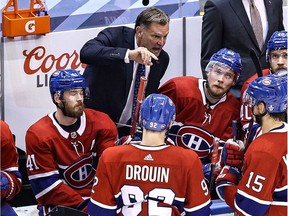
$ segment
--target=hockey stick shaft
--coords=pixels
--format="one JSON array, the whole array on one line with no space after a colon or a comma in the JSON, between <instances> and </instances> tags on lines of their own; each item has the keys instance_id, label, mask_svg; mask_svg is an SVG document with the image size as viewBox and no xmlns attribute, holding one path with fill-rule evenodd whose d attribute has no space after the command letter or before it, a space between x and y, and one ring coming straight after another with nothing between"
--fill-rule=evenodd
<instances>
[{"instance_id":1,"label":"hockey stick shaft","mask_svg":"<svg viewBox=\"0 0 288 216\"><path fill-rule=\"evenodd\" d=\"M180 135L169 133L168 134L169 136L180 137L181 138L185 137L184 133L183 135ZM116 125L128 127L132 128L132 126L127 124L117 123L115 123ZM136 127L135 132L143 133L142 132L140 127Z\"/></svg>"},{"instance_id":2,"label":"hockey stick shaft","mask_svg":"<svg viewBox=\"0 0 288 216\"><path fill-rule=\"evenodd\" d=\"M212 191L214 186L214 174L216 166L216 165L218 158L218 156L219 140L220 139L215 137L213 142L214 144L212 155L211 162L211 170L209 180L209 191Z\"/></svg>"},{"instance_id":3,"label":"hockey stick shaft","mask_svg":"<svg viewBox=\"0 0 288 216\"><path fill-rule=\"evenodd\" d=\"M252 50L251 48L249 53L254 65L255 65L256 69L256 70L258 77L262 77L263 76L262 69L260 61L258 57L253 49ZM248 127L244 136L244 139L245 153L250 143L249 140L251 132L252 127L254 122L253 117L254 116L252 116L250 121Z\"/></svg>"},{"instance_id":4,"label":"hockey stick shaft","mask_svg":"<svg viewBox=\"0 0 288 216\"><path fill-rule=\"evenodd\" d=\"M260 61L258 57L253 49L250 49L250 50L249 54L252 60L254 65L255 65L256 69L256 70L258 77L262 77L263 76L262 69Z\"/></svg>"},{"instance_id":5,"label":"hockey stick shaft","mask_svg":"<svg viewBox=\"0 0 288 216\"><path fill-rule=\"evenodd\" d=\"M232 120L232 127L233 141L235 142L237 139L237 133L238 135L237 130L237 121L236 120Z\"/></svg>"},{"instance_id":6,"label":"hockey stick shaft","mask_svg":"<svg viewBox=\"0 0 288 216\"><path fill-rule=\"evenodd\" d=\"M249 140L253 124L254 122L253 117L252 115L250 122L249 120L249 124L245 134L243 144L244 142L245 152L246 152L248 148L250 143Z\"/></svg>"},{"instance_id":7,"label":"hockey stick shaft","mask_svg":"<svg viewBox=\"0 0 288 216\"><path fill-rule=\"evenodd\" d=\"M130 133L131 136L134 137L135 132L137 124L138 118L140 107L144 98L147 81L147 78L143 76L140 79L140 84L137 97L137 102L133 118L132 127Z\"/></svg>"}]
</instances>

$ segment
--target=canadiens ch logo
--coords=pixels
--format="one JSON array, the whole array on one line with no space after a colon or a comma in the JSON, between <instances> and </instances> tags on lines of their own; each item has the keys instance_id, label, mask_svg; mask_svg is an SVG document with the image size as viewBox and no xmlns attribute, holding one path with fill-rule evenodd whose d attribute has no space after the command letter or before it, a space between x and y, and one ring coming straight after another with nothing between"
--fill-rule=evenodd
<instances>
[{"instance_id":1,"label":"canadiens ch logo","mask_svg":"<svg viewBox=\"0 0 288 216\"><path fill-rule=\"evenodd\" d=\"M70 166L64 171L63 176L67 183L67 184L73 188L80 189L84 188L88 185L92 183L95 175L95 168L92 166L93 162L93 156L88 156L90 157L83 158Z\"/></svg>"},{"instance_id":2,"label":"canadiens ch logo","mask_svg":"<svg viewBox=\"0 0 288 216\"><path fill-rule=\"evenodd\" d=\"M172 128L174 127L173 125L170 131L170 132L174 134L177 134L175 141L176 145L192 149L198 154L199 158L204 158L208 156L211 151L213 147L213 142L214 136L207 131L200 128L196 126L191 125L187 125L179 126L179 125L175 127L177 128Z\"/></svg>"}]
</instances>

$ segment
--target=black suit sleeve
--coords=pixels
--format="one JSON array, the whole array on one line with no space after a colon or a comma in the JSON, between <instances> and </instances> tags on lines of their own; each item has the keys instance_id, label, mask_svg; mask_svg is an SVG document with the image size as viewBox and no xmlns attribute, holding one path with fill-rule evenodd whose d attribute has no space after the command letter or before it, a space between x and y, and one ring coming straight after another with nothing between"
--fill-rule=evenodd
<instances>
[{"instance_id":1,"label":"black suit sleeve","mask_svg":"<svg viewBox=\"0 0 288 216\"><path fill-rule=\"evenodd\" d=\"M128 48L122 47L123 45L122 41L119 39L118 35L124 35L124 28L107 28L99 33L97 37L86 42L80 51L80 59L82 63L94 65L105 65L116 63L124 63L124 58Z\"/></svg>"}]
</instances>

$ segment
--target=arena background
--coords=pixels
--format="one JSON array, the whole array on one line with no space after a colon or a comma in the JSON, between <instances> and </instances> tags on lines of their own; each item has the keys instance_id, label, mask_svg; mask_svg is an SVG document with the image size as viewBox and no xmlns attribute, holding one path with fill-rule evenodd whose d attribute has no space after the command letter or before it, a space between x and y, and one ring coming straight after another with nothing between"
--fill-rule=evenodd
<instances>
[{"instance_id":1,"label":"arena background","mask_svg":"<svg viewBox=\"0 0 288 216\"><path fill-rule=\"evenodd\" d=\"M201 31L202 16L199 15L199 0L151 0L147 6L143 6L142 1L128 0L46 0L50 17L51 32L45 35L38 35L12 38L2 37L2 26L1 24L0 61L1 75L0 90L1 101L0 112L1 118L9 124L16 137L16 146L25 152L25 133L29 126L46 114L55 111L55 107L50 98L48 83L50 74L57 69L74 68L83 72L84 68L79 59L79 51L86 41L94 37L104 28L108 26L125 25L133 27L136 16L148 6L154 6L161 8L171 16L170 32L164 49L170 54L170 64L161 84L173 77L191 75L201 78L200 59ZM213 205L213 215L227 212L231 212L225 203L215 199ZM24 216L29 215L38 215L34 205L21 208L16 208L18 215ZM285 29L287 29L287 1L284 0L283 12ZM31 0L18 0L19 8L28 8ZM8 1L0 1L1 11ZM2 16L0 21L2 25Z\"/></svg>"},{"instance_id":2,"label":"arena background","mask_svg":"<svg viewBox=\"0 0 288 216\"><path fill-rule=\"evenodd\" d=\"M104 28L108 26L123 25L134 27L134 21L139 13L144 9L149 6L156 6L167 12L171 17L170 32L168 36L167 42L164 48L170 55L170 63L166 73L161 84L171 78L176 76L191 75L201 78L200 59L201 28L202 16L199 16L199 4L198 0L177 1L178 0L151 0L147 7L143 6L142 1L129 0L45 0L48 7L48 12L51 17L51 32L45 35L24 36L11 38L1 37L1 50L0 54L1 64L1 118L7 121L16 137L17 141L16 146L25 151L25 143L24 141L25 133L29 126L43 116L55 110L55 107L51 100L48 87L48 82L50 74L57 69L70 68L76 69L83 72L85 66L80 63L79 56L79 52L84 43L91 38L93 38ZM29 7L30 0L18 0L19 9ZM284 10L284 25L287 30L287 6L283 6ZM1 1L1 10L7 2Z\"/></svg>"}]
</instances>

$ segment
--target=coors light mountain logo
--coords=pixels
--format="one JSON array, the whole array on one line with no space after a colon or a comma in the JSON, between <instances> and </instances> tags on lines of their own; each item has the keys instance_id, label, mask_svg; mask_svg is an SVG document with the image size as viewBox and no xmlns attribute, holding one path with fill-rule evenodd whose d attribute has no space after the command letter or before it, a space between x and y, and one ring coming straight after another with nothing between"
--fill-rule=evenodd
<instances>
[{"instance_id":1,"label":"coors light mountain logo","mask_svg":"<svg viewBox=\"0 0 288 216\"><path fill-rule=\"evenodd\" d=\"M59 56L56 56L52 54L47 53L46 48L42 46L38 46L36 47L30 51L29 50L25 50L24 49L23 54L25 57L24 65L24 69L25 73L30 75L39 72L45 73L50 72L54 67L56 71L57 70L65 69L69 68L74 69L84 69L86 65L81 63L79 58L79 54L78 54L75 49L72 53L64 53ZM39 66L34 66L34 65L38 65Z\"/></svg>"}]
</instances>

